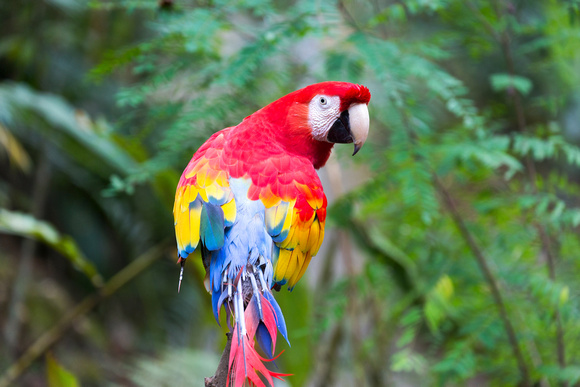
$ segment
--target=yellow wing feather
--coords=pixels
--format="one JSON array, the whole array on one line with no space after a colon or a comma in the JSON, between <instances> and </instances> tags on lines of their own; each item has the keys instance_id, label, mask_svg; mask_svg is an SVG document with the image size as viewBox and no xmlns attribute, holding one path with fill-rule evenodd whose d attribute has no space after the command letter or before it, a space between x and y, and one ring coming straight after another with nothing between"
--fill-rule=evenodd
<instances>
[{"instance_id":1,"label":"yellow wing feather","mask_svg":"<svg viewBox=\"0 0 580 387\"><path fill-rule=\"evenodd\" d=\"M282 233L286 235L286 238L276 243L280 250L279 256L275 263L274 272L274 281L280 283L287 283L289 288L293 288L304 273L312 257L317 254L324 237L324 221L320 220L315 210L323 206L323 201L309 197L307 201L309 205L316 205L313 209L312 216L303 219L298 208L294 206L295 200L290 207L283 204L287 202L282 202L276 206L266 209L266 223L279 225L283 220ZM299 190L303 192L307 191L307 186L304 186Z\"/></svg>"},{"instance_id":2,"label":"yellow wing feather","mask_svg":"<svg viewBox=\"0 0 580 387\"><path fill-rule=\"evenodd\" d=\"M180 181L177 191L173 210L177 241L180 257L185 258L197 248L201 237L200 230L202 206L207 205L218 205L222 208L224 216L224 224L229 227L234 223L236 216L236 204L227 179L227 172L213 169L210 164L217 165L204 157L201 157L190 162Z\"/></svg>"}]
</instances>

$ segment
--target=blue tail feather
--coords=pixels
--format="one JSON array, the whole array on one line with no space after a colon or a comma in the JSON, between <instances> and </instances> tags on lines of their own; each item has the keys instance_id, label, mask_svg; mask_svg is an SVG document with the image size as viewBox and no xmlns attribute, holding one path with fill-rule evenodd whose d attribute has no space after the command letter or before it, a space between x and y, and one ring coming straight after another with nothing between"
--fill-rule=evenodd
<instances>
[{"instance_id":1,"label":"blue tail feather","mask_svg":"<svg viewBox=\"0 0 580 387\"><path fill-rule=\"evenodd\" d=\"M260 322L257 329L256 334L256 338L258 343L262 349L269 359L273 359L272 348L272 340L270 334L267 329L265 325L261 322Z\"/></svg>"},{"instance_id":2,"label":"blue tail feather","mask_svg":"<svg viewBox=\"0 0 580 387\"><path fill-rule=\"evenodd\" d=\"M277 327L279 331L285 339L290 346L287 334L287 330L285 322L284 317L280 308L273 295L269 291L265 291L264 295L273 307L275 314Z\"/></svg>"},{"instance_id":3,"label":"blue tail feather","mask_svg":"<svg viewBox=\"0 0 580 387\"><path fill-rule=\"evenodd\" d=\"M221 326L219 319L219 309L220 309L224 299L225 298L219 288L218 290L213 289L212 292L212 305L214 316L219 326L220 325ZM227 297L227 293L223 293L226 295Z\"/></svg>"}]
</instances>

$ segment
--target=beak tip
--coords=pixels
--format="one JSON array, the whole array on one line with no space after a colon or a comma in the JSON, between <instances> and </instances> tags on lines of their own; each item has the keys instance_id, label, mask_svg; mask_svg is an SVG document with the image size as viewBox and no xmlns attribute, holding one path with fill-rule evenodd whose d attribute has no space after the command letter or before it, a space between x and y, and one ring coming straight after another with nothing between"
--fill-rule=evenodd
<instances>
[{"instance_id":1,"label":"beak tip","mask_svg":"<svg viewBox=\"0 0 580 387\"><path fill-rule=\"evenodd\" d=\"M362 145L358 144L355 143L354 146L354 151L352 155L353 156L355 156L359 151L362 147Z\"/></svg>"}]
</instances>

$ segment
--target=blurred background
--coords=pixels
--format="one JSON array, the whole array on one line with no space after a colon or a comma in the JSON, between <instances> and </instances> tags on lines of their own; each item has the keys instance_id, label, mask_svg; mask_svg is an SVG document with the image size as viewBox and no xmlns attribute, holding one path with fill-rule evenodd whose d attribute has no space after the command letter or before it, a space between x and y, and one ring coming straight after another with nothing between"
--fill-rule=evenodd
<instances>
[{"instance_id":1,"label":"blurred background","mask_svg":"<svg viewBox=\"0 0 580 387\"><path fill-rule=\"evenodd\" d=\"M338 80L366 84L372 92L370 137L362 151L351 159L352 147L337 147L327 167L320 171L330 203L325 243L306 275L291 294L284 289L276 295L285 314L292 348L278 340L285 353L275 362L281 372L294 374L276 386L574 386L580 382L580 49L580 0L372 0L368 1L196 0L24 0L0 2L0 386L203 386L203 378L213 374L225 343L225 328L216 325L204 287L201 260L189 262L180 295L177 291L178 272L172 217L173 196L180 174L193 153L213 132L236 123L264 105L296 89L317 81Z\"/></svg>"}]
</instances>

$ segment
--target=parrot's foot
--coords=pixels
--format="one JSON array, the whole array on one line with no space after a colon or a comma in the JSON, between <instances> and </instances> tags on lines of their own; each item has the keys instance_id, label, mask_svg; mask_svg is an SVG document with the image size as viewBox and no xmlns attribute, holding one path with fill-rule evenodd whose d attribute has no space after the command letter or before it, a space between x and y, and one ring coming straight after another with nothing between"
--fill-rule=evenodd
<instances>
[{"instance_id":1,"label":"parrot's foot","mask_svg":"<svg viewBox=\"0 0 580 387\"><path fill-rule=\"evenodd\" d=\"M243 315L244 311L255 295L264 295L270 292L270 285L272 282L272 276L273 270L271 262L263 257L259 257L254 263L248 263L244 266L240 267L227 266L222 273L221 282L216 290L215 283L212 290L212 301L216 319L219 324L219 314L221 310L221 306L225 305L227 316L226 321L231 331L235 321L241 324L238 317Z\"/></svg>"},{"instance_id":2,"label":"parrot's foot","mask_svg":"<svg viewBox=\"0 0 580 387\"><path fill-rule=\"evenodd\" d=\"M241 268L239 273L233 281L229 280L224 275L224 283L221 285L227 287L227 303L229 310L234 312L234 317L239 328L245 324L243 317L243 313L252 299L256 299L260 318L262 315L262 306L260 301L261 297L254 297L269 292L268 283L265 278L262 265L255 265L248 263L246 266ZM228 318L232 315L228 313ZM227 325L231 325L230 320Z\"/></svg>"}]
</instances>

